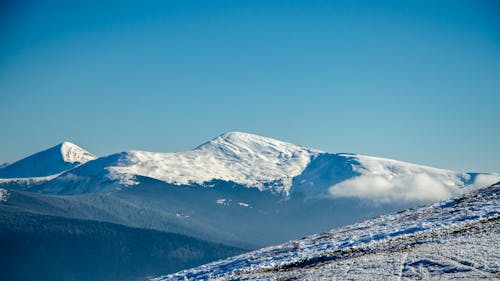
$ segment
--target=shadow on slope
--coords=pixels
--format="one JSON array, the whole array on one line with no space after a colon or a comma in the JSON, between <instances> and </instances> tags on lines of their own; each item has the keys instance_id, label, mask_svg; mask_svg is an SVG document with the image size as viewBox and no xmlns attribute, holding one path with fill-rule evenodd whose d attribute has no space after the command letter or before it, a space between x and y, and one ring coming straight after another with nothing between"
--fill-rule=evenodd
<instances>
[{"instance_id":1,"label":"shadow on slope","mask_svg":"<svg viewBox=\"0 0 500 281\"><path fill-rule=\"evenodd\" d=\"M4 206L0 208L0 270L3 280L142 280L150 276L176 271L241 253L242 249L204 241L187 236L157 231L134 228L108 223L64 218L35 214Z\"/></svg>"},{"instance_id":2,"label":"shadow on slope","mask_svg":"<svg viewBox=\"0 0 500 281\"><path fill-rule=\"evenodd\" d=\"M57 216L110 222L130 226L183 234L201 239L244 248L254 248L286 241L335 227L348 224L377 215L406 208L403 204L378 205L355 198L330 198L307 200L299 192L286 200L269 192L264 192L225 181L214 181L203 186L179 186L171 185L150 178L140 177L138 185L106 193L91 193L79 195L51 195L12 191L7 201L0 204L19 208L29 212Z\"/></svg>"}]
</instances>

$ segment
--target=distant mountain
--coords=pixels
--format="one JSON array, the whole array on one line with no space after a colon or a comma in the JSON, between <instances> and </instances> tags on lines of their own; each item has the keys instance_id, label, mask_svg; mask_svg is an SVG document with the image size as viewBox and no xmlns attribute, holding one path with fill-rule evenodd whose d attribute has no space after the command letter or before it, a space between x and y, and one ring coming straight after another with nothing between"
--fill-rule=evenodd
<instances>
[{"instance_id":1,"label":"distant mountain","mask_svg":"<svg viewBox=\"0 0 500 281\"><path fill-rule=\"evenodd\" d=\"M257 189L284 197L289 197L293 194L299 194L307 199L326 197L348 197L365 198L381 201L420 201L444 199L470 188L484 186L500 180L500 175L456 172L387 159L354 154L324 152L268 138L240 132L231 132L222 135L190 151L171 153L157 153L141 151L131 151L114 154L91 161L64 172L31 191L58 194L77 194L100 191L108 191L138 185L141 179L148 178L172 185L209 187L212 182L225 182ZM429 186L430 190L420 190L423 186ZM51 162L47 157L46 162Z\"/></svg>"},{"instance_id":2,"label":"distant mountain","mask_svg":"<svg viewBox=\"0 0 500 281\"><path fill-rule=\"evenodd\" d=\"M20 160L11 164L7 164L0 167L0 178L23 178L44 177L54 175L66 171L79 165L95 159L96 157L87 151L74 144L68 142L64 142L53 147Z\"/></svg>"},{"instance_id":3,"label":"distant mountain","mask_svg":"<svg viewBox=\"0 0 500 281\"><path fill-rule=\"evenodd\" d=\"M150 279L156 281L191 280L379 280L497 280L500 273L498 249L500 242L500 182L493 186L472 192L450 200L379 217L352 225L309 236L282 244L258 250L166 276Z\"/></svg>"},{"instance_id":4,"label":"distant mountain","mask_svg":"<svg viewBox=\"0 0 500 281\"><path fill-rule=\"evenodd\" d=\"M242 249L207 242L183 235L129 227L108 223L42 215L24 211L4 205L0 207L0 264L1 280L93 280L143 280L154 275L165 274L241 253Z\"/></svg>"},{"instance_id":5,"label":"distant mountain","mask_svg":"<svg viewBox=\"0 0 500 281\"><path fill-rule=\"evenodd\" d=\"M10 196L0 203L26 211L55 216L112 222L129 226L179 233L203 239L241 247L259 247L288 240L312 233L425 203L447 198L500 181L500 175L456 172L387 159L347 153L329 153L247 133L229 132L188 151L173 153L158 153L139 151L131 151L114 154L76 165L61 173L46 177L0 180L0 187L10 189Z\"/></svg>"},{"instance_id":6,"label":"distant mountain","mask_svg":"<svg viewBox=\"0 0 500 281\"><path fill-rule=\"evenodd\" d=\"M138 184L138 177L146 177L175 185L203 185L209 182L218 180L258 189L264 191L268 190L282 194L287 194L292 184L292 179L303 171L314 156L319 155L318 151L264 137L238 132L230 132L222 135L190 151L174 153L157 153L141 151L131 151L114 154L86 164L65 173L53 180L49 187L57 184L58 188L50 188L43 190L56 193L60 187L60 192L69 194L95 191L95 185L102 185L104 190L109 190L103 186L111 184L125 186L132 186Z\"/></svg>"}]
</instances>

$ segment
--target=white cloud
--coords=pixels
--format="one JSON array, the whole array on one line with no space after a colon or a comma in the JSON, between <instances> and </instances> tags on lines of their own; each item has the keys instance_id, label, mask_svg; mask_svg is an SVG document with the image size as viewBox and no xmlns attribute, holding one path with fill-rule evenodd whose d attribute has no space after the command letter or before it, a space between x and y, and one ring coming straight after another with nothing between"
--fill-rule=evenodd
<instances>
[{"instance_id":1,"label":"white cloud","mask_svg":"<svg viewBox=\"0 0 500 281\"><path fill-rule=\"evenodd\" d=\"M474 181L474 185L477 187L486 187L491 185L500 181L500 175L496 174L481 174L477 175Z\"/></svg>"},{"instance_id":2,"label":"white cloud","mask_svg":"<svg viewBox=\"0 0 500 281\"><path fill-rule=\"evenodd\" d=\"M413 175L407 175L390 178L378 175L362 175L335 185L329 189L330 193L333 197L350 197L368 199L384 203L399 202L424 201L435 201L445 199L454 195L452 188L435 179L426 173L421 173Z\"/></svg>"}]
</instances>

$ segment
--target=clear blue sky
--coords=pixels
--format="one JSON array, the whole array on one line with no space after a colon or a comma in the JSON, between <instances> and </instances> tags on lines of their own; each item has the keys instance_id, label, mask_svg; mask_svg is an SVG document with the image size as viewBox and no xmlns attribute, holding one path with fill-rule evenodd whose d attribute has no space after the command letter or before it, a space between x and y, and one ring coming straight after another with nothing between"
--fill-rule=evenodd
<instances>
[{"instance_id":1,"label":"clear blue sky","mask_svg":"<svg viewBox=\"0 0 500 281\"><path fill-rule=\"evenodd\" d=\"M133 149L169 152L189 149L226 131L245 131L334 152L351 152L392 158L428 165L465 171L500 172L500 5L498 1L162 1L21 1L1 1L0 17L0 162L12 161L66 140L73 142L98 155Z\"/></svg>"}]
</instances>

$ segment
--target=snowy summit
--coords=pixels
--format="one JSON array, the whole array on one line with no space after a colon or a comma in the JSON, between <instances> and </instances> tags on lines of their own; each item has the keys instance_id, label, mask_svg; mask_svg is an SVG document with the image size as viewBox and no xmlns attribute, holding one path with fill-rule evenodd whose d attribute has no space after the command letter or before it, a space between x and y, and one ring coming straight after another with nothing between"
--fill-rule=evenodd
<instances>
[{"instance_id":1,"label":"snowy summit","mask_svg":"<svg viewBox=\"0 0 500 281\"><path fill-rule=\"evenodd\" d=\"M25 158L13 163L0 168L0 178L18 178L43 177L55 175L68 170L86 162L96 159L94 155L78 146L69 142L63 142L58 145Z\"/></svg>"},{"instance_id":2,"label":"snowy summit","mask_svg":"<svg viewBox=\"0 0 500 281\"><path fill-rule=\"evenodd\" d=\"M113 176L119 178L123 175L137 175L149 177L177 185L200 184L214 180L229 181L243 185L263 189L271 184L281 192L287 192L292 182L292 178L300 174L310 162L312 157L320 153L314 150L269 138L238 132L228 132L190 151L174 153L158 153L139 151L132 151L122 155L116 166L108 167Z\"/></svg>"},{"instance_id":3,"label":"snowy summit","mask_svg":"<svg viewBox=\"0 0 500 281\"><path fill-rule=\"evenodd\" d=\"M82 164L95 159L97 158L94 155L80 147L70 142L65 141L57 146L60 150L60 152L62 156L63 161L67 163L77 163Z\"/></svg>"}]
</instances>

